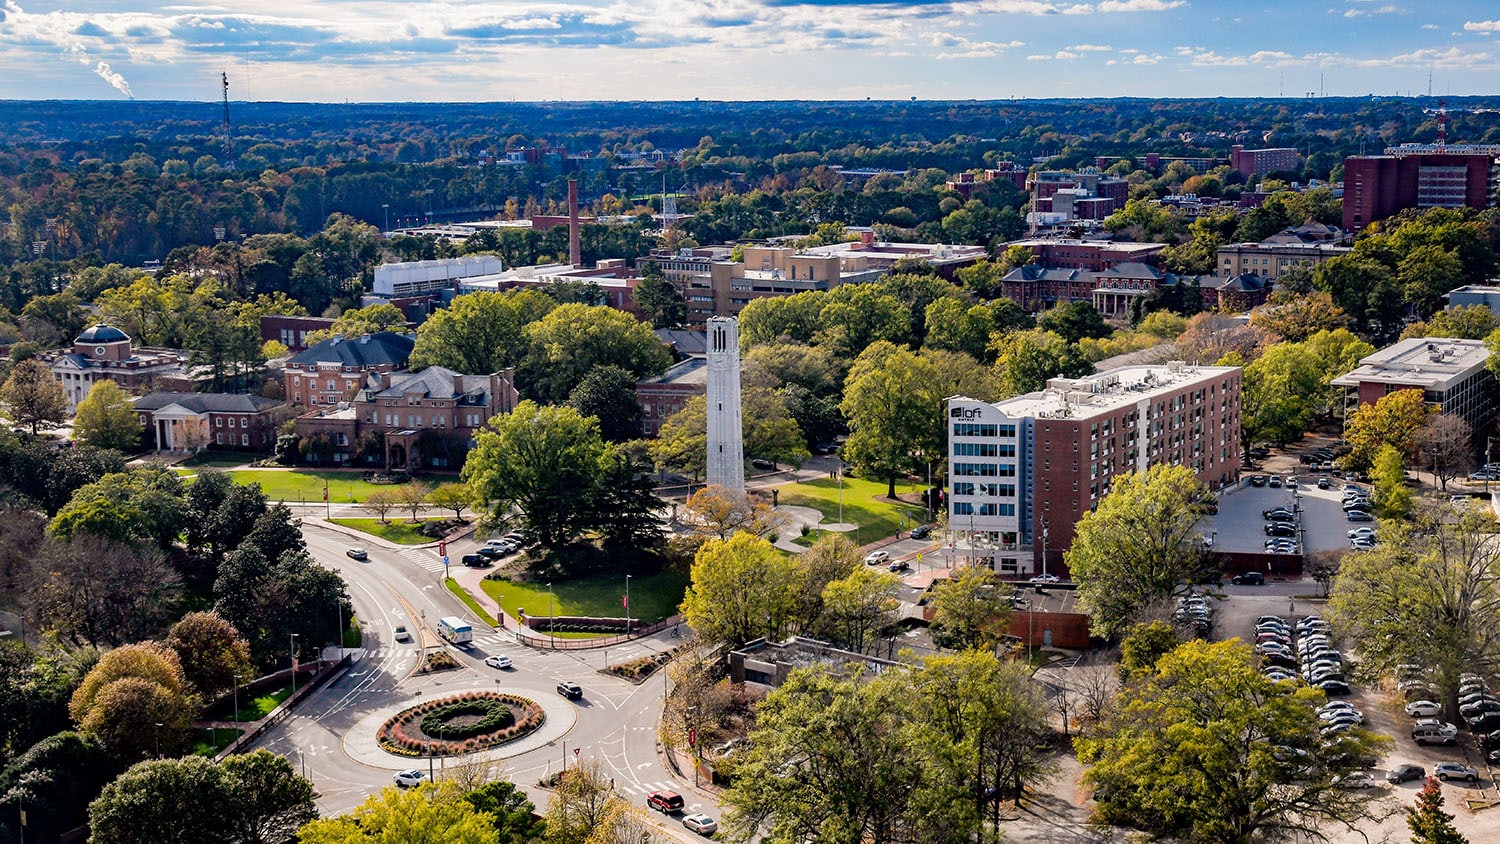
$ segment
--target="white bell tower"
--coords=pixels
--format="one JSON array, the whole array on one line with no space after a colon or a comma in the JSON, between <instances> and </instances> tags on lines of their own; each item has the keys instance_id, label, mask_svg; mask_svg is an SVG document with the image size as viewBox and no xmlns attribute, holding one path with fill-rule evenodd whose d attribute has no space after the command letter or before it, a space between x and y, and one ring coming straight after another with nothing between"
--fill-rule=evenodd
<instances>
[{"instance_id":1,"label":"white bell tower","mask_svg":"<svg viewBox=\"0 0 1500 844\"><path fill-rule=\"evenodd\" d=\"M707 421L707 482L711 485L718 485L743 495L745 491L739 353L737 319L732 317L713 317L708 320Z\"/></svg>"}]
</instances>

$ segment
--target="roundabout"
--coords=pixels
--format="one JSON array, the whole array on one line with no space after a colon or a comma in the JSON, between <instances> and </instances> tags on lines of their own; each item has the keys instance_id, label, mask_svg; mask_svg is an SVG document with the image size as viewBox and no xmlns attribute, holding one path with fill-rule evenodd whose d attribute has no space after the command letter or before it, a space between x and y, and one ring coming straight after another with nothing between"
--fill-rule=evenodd
<instances>
[{"instance_id":1,"label":"roundabout","mask_svg":"<svg viewBox=\"0 0 1500 844\"><path fill-rule=\"evenodd\" d=\"M578 721L577 704L526 689L521 693L497 692L488 687L450 690L444 697L384 707L364 714L343 732L343 751L356 762L376 769L397 770L408 767L413 759L459 757L487 762L516 757L550 745L567 735ZM511 719L494 713L495 722L483 726L481 734L436 736L423 733L423 720L441 734L443 726L472 729L492 713L491 702L503 705Z\"/></svg>"},{"instance_id":2,"label":"roundabout","mask_svg":"<svg viewBox=\"0 0 1500 844\"><path fill-rule=\"evenodd\" d=\"M488 691L468 692L423 702L403 710L385 721L377 731L377 739L381 748L388 753L404 756L452 756L485 750L518 740L538 730L545 721L545 713L535 701L522 696Z\"/></svg>"}]
</instances>

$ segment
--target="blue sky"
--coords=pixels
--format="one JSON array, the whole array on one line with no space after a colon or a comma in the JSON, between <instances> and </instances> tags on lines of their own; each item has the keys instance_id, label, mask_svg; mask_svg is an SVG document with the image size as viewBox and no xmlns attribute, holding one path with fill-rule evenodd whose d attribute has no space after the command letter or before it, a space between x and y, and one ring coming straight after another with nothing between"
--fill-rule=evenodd
<instances>
[{"instance_id":1,"label":"blue sky","mask_svg":"<svg viewBox=\"0 0 1500 844\"><path fill-rule=\"evenodd\" d=\"M1410 0L1348 0L1271 2L1202 0L920 0L881 3L853 0L514 0L490 3L420 0L246 0L226 5L128 0L0 0L0 98L217 100L219 70L228 71L233 99L301 101L485 101L563 99L855 99L1152 96L1294 96L1322 89L1330 95L1424 93L1431 74L1433 93L1500 95L1500 2L1417 2Z\"/></svg>"}]
</instances>

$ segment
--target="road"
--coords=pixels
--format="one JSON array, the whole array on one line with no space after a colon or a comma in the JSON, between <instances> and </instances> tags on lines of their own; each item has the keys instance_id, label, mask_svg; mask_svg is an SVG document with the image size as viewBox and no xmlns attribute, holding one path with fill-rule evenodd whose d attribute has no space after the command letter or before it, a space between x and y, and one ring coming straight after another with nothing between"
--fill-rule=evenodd
<instances>
[{"instance_id":1,"label":"road","mask_svg":"<svg viewBox=\"0 0 1500 844\"><path fill-rule=\"evenodd\" d=\"M657 756L656 732L667 680L661 671L640 686L600 673L607 660L616 662L670 647L672 639L645 639L606 650L542 651L518 645L513 634L474 622L474 641L468 649L449 648L462 667L427 675L415 674L420 642L395 643L393 629L400 624L413 631L446 615L469 616L464 606L441 585L442 561L430 549L394 549L365 542L370 560L358 563L343 554L355 542L343 534L315 525L304 525L303 533L312 556L343 574L364 634L364 648L354 651L356 662L346 673L304 701L292 716L263 735L256 745L285 756L315 784L320 811L326 816L348 812L374 792L390 784L397 770L429 766L427 762L387 754L374 745L374 730L390 713L423 699L470 690L503 690L535 699L549 715L539 733L483 755L526 792L541 812L551 795L535 783L565 763L585 758L600 762L622 796L639 805L652 789L676 790L684 796L688 810L719 816L719 808L709 796L675 780ZM568 702L555 692L555 683L564 679L576 681L586 690L583 701ZM651 815L661 830L682 841L697 840L673 819ZM482 664L490 654L507 654L516 667L500 672Z\"/></svg>"}]
</instances>

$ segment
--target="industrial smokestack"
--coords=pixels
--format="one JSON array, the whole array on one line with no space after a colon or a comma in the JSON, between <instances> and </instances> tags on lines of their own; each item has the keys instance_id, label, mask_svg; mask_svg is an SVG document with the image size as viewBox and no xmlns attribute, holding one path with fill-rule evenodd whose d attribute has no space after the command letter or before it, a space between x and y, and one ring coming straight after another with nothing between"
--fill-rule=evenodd
<instances>
[{"instance_id":1,"label":"industrial smokestack","mask_svg":"<svg viewBox=\"0 0 1500 844\"><path fill-rule=\"evenodd\" d=\"M572 266L576 267L581 264L581 252L578 207L577 184L576 179L568 179L569 247L569 261Z\"/></svg>"}]
</instances>

